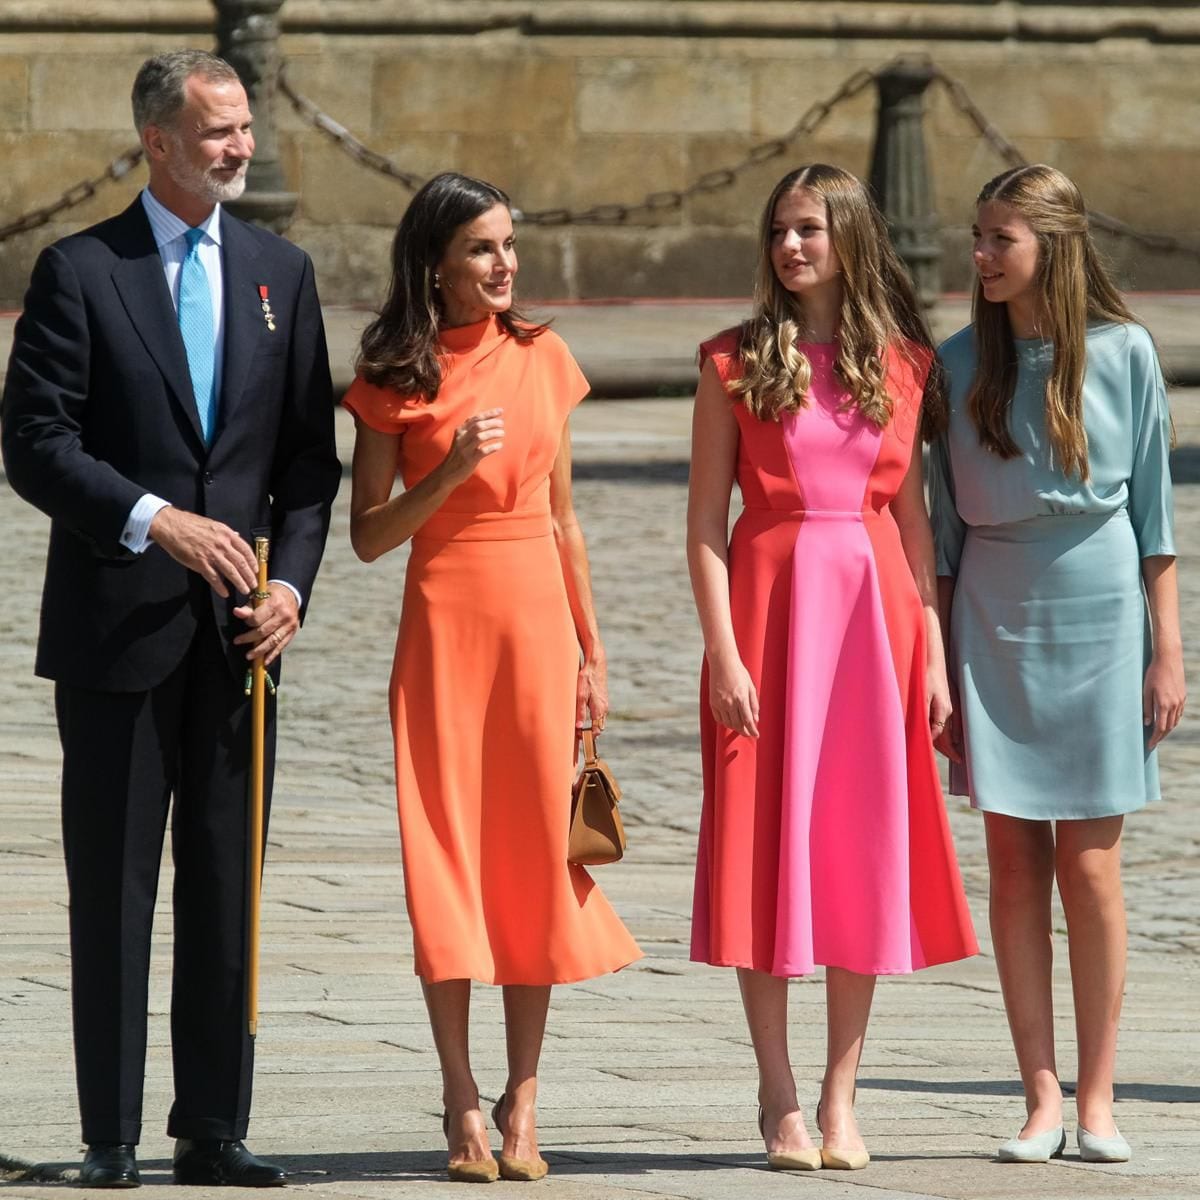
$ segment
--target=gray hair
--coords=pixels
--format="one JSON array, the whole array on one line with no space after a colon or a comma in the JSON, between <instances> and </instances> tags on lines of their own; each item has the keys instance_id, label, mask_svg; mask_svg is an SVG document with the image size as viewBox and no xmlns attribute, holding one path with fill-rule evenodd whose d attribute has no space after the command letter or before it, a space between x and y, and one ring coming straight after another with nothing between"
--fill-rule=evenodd
<instances>
[{"instance_id":1,"label":"gray hair","mask_svg":"<svg viewBox=\"0 0 1200 1200\"><path fill-rule=\"evenodd\" d=\"M231 64L213 54L199 50L179 50L155 56L142 63L134 82L132 92L132 106L135 127L139 135L147 125L171 127L184 104L187 79L197 74L207 82L241 82Z\"/></svg>"}]
</instances>

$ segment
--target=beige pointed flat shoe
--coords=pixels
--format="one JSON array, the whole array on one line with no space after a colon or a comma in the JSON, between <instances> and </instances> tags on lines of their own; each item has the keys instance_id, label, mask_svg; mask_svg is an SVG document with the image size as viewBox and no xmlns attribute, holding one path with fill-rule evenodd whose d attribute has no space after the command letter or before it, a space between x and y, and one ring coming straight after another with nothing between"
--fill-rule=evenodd
<instances>
[{"instance_id":1,"label":"beige pointed flat shoe","mask_svg":"<svg viewBox=\"0 0 1200 1200\"><path fill-rule=\"evenodd\" d=\"M541 1180L548 1174L549 1165L544 1159L530 1160L507 1155L502 1152L498 1157L499 1176L508 1181L531 1182ZM493 1122L497 1130L501 1132L500 1113L507 1095L503 1093L492 1108Z\"/></svg>"},{"instance_id":2,"label":"beige pointed flat shoe","mask_svg":"<svg viewBox=\"0 0 1200 1200\"><path fill-rule=\"evenodd\" d=\"M457 1163L451 1162L447 1164L447 1174L450 1181L466 1183L488 1183L496 1181L501 1173L498 1162L494 1159L461 1162ZM444 1111L442 1121L443 1134L448 1137L449 1129L449 1114Z\"/></svg>"}]
</instances>

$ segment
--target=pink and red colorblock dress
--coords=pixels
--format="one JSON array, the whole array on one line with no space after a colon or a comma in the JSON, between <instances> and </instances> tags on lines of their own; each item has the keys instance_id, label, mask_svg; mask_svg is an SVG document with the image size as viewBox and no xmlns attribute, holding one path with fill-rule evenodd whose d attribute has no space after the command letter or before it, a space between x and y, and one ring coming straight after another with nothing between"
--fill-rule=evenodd
<instances>
[{"instance_id":1,"label":"pink and red colorblock dress","mask_svg":"<svg viewBox=\"0 0 1200 1200\"><path fill-rule=\"evenodd\" d=\"M760 695L760 737L755 741L716 724L708 707L707 667L702 680L701 728L704 792L694 904L691 958L712 964L753 968L780 976L807 975L818 964L874 975L904 973L978 952L948 825L928 723L924 615L890 508L912 459L926 368L889 351L889 386L894 415L883 431L846 404L847 391L834 374L835 345L801 344L814 369L807 407L776 421L757 419L733 399L740 436L736 473L744 505L729 546L730 602L739 651ZM701 361L711 358L724 383L741 375L735 329L702 344Z\"/></svg>"}]
</instances>

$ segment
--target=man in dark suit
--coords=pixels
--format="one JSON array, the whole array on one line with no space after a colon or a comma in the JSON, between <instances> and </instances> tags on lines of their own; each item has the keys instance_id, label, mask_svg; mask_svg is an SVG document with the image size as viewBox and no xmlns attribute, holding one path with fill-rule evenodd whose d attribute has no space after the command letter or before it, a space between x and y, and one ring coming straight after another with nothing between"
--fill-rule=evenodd
<instances>
[{"instance_id":1,"label":"man in dark suit","mask_svg":"<svg viewBox=\"0 0 1200 1200\"><path fill-rule=\"evenodd\" d=\"M38 260L16 333L2 404L2 452L11 486L52 519L35 671L52 680L63 755L62 819L69 892L75 1053L85 1155L80 1181L91 1186L136 1186L144 1072L150 931L169 805L175 868L172 1033L175 1097L168 1124L178 1183L268 1186L285 1182L283 1171L252 1156L242 1144L249 1118L253 1049L244 1008L249 861L246 808L250 708L242 687L248 659L261 655L271 668L296 632L319 565L339 477L326 345L311 263L299 248L224 213L220 203L240 196L254 143L246 94L229 64L202 52L184 51L152 58L140 70L133 91L134 116L149 165L149 185L124 213L46 248ZM253 534L271 536L271 594L257 609L246 602L257 581ZM268 714L267 785L273 768L274 723Z\"/></svg>"}]
</instances>

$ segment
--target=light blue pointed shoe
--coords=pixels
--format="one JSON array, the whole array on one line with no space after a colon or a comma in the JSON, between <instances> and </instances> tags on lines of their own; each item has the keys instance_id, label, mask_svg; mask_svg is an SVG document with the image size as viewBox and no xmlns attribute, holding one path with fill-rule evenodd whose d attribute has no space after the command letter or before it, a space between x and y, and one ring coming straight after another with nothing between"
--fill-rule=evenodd
<instances>
[{"instance_id":1,"label":"light blue pointed shoe","mask_svg":"<svg viewBox=\"0 0 1200 1200\"><path fill-rule=\"evenodd\" d=\"M1132 1153L1131 1147L1125 1138L1116 1130L1112 1136L1102 1137L1092 1134L1081 1126L1077 1126L1077 1143L1081 1159L1086 1162L1103 1163L1118 1163L1131 1161Z\"/></svg>"},{"instance_id":2,"label":"light blue pointed shoe","mask_svg":"<svg viewBox=\"0 0 1200 1200\"><path fill-rule=\"evenodd\" d=\"M1064 1127L1061 1125L1030 1138L1015 1138L1002 1144L997 1150L997 1157L1000 1162L1023 1163L1047 1163L1052 1158L1062 1158L1065 1149L1066 1139Z\"/></svg>"}]
</instances>

